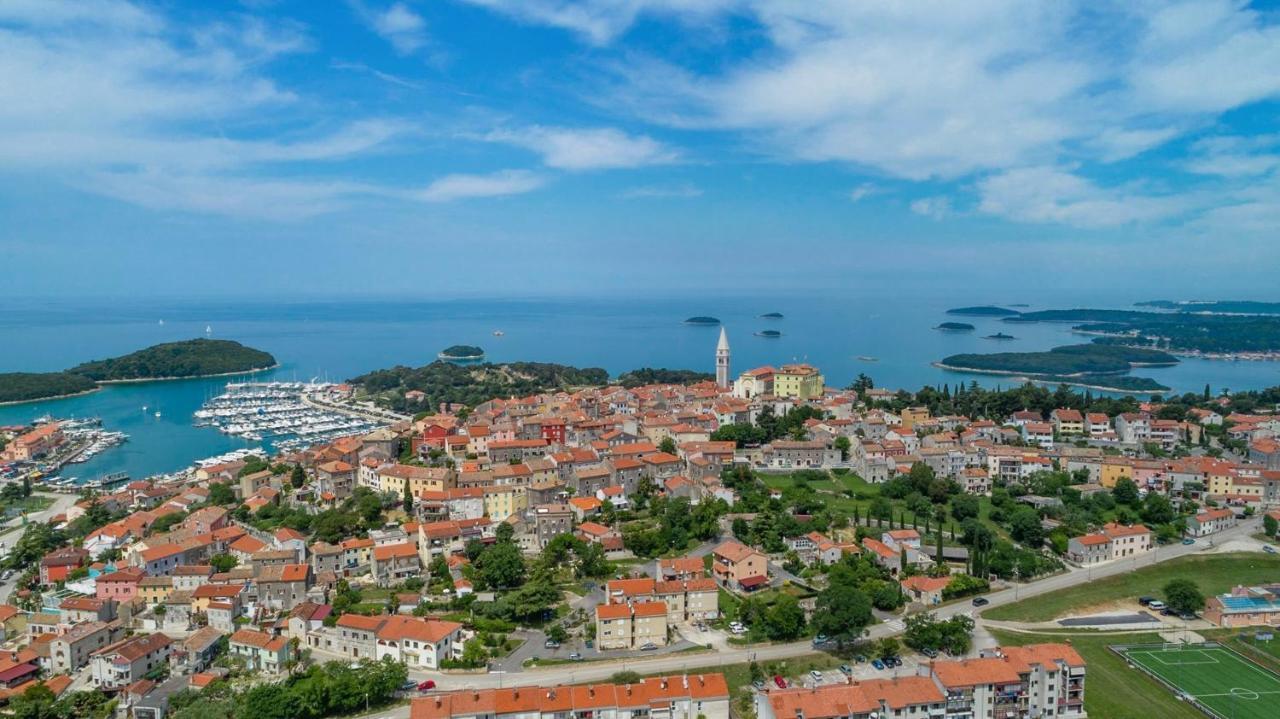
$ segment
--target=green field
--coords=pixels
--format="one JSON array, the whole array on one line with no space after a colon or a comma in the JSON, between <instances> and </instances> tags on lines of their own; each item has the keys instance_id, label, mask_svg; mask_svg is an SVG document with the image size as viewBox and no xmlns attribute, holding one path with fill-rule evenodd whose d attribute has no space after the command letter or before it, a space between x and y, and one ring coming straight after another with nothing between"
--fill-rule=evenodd
<instances>
[{"instance_id":1,"label":"green field","mask_svg":"<svg viewBox=\"0 0 1280 719\"><path fill-rule=\"evenodd\" d=\"M1210 645L1193 645L1184 647L1164 646L1136 647L1123 651L1129 661L1163 680L1183 694L1193 698L1218 716L1236 719L1265 719L1277 716L1280 699L1280 677L1260 667L1228 649Z\"/></svg>"},{"instance_id":2,"label":"green field","mask_svg":"<svg viewBox=\"0 0 1280 719\"><path fill-rule=\"evenodd\" d=\"M1206 596L1227 591L1237 584L1249 585L1272 581L1280 574L1280 555L1256 553L1233 553L1210 555L1191 555L1126 573L1098 580L1066 590L1032 598L983 612L984 618L999 621L1040 622L1125 599L1134 599L1144 595L1161 596L1163 586L1172 579L1183 578L1194 580Z\"/></svg>"},{"instance_id":3,"label":"green field","mask_svg":"<svg viewBox=\"0 0 1280 719\"><path fill-rule=\"evenodd\" d=\"M1153 633L1099 635L1095 634L1055 632L1033 633L992 630L993 635L1004 647L1049 642L1069 642L1087 663L1085 687L1085 708L1090 717L1109 719L1202 719L1204 715L1186 702L1180 701L1165 687L1150 676L1129 668L1124 659L1109 649L1108 645L1123 643L1137 644L1161 642L1159 636Z\"/></svg>"}]
</instances>

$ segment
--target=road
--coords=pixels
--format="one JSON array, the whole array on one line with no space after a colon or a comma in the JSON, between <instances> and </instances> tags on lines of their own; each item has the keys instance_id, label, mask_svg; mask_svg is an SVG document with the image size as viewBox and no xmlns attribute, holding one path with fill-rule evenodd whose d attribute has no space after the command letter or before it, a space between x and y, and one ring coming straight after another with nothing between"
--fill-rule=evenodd
<instances>
[{"instance_id":1,"label":"road","mask_svg":"<svg viewBox=\"0 0 1280 719\"><path fill-rule=\"evenodd\" d=\"M511 686L546 686L601 681L620 671L629 670L645 675L667 672L675 674L755 661L764 662L788 659L815 652L810 641L752 647L729 647L712 652L659 656L650 658L578 663L535 668L517 673L433 675L440 690L449 690ZM1260 530L1260 518L1254 518L1214 536L1212 545L1203 539L1192 545L1169 545L1140 556L1085 569L1077 569L986 595L992 608L1072 587L1098 579L1130 572L1136 569L1204 551L1230 540L1244 538ZM933 610L941 619L974 611L970 602L959 602ZM881 622L869 628L867 638L874 641L901 632L899 628ZM370 718L401 719L408 716L408 706L370 713Z\"/></svg>"},{"instance_id":2,"label":"road","mask_svg":"<svg viewBox=\"0 0 1280 719\"><path fill-rule=\"evenodd\" d=\"M74 494L37 493L54 499L53 504L44 510L29 514L27 518L28 523L45 522L51 517L66 512L75 502L79 501L79 496ZM6 557L16 542L21 536L23 530L16 529L0 537L0 541L4 542L4 550L0 552L0 557ZM15 572L13 576L8 580L0 582L0 603L6 603L21 572ZM22 519L19 517L3 524L4 527L12 527L21 523Z\"/></svg>"}]
</instances>

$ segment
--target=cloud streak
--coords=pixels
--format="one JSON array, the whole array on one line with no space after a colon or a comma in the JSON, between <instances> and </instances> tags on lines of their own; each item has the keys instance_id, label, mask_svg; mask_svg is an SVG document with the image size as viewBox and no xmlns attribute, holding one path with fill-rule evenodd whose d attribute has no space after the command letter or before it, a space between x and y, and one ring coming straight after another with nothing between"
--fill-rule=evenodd
<instances>
[{"instance_id":1,"label":"cloud streak","mask_svg":"<svg viewBox=\"0 0 1280 719\"><path fill-rule=\"evenodd\" d=\"M613 128L577 128L533 126L517 129L496 130L485 135L484 140L522 147L540 155L545 166L563 170L577 171L631 168L669 164L679 161L678 153L650 137L643 135L630 135Z\"/></svg>"}]
</instances>

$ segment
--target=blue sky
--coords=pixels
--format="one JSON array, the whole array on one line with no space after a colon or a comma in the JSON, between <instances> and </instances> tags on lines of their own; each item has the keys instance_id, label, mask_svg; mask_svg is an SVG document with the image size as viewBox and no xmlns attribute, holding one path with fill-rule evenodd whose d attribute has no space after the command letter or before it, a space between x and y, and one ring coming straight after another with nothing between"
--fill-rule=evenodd
<instances>
[{"instance_id":1,"label":"blue sky","mask_svg":"<svg viewBox=\"0 0 1280 719\"><path fill-rule=\"evenodd\" d=\"M1078 287L1083 301L1090 291L1131 285L1161 297L1274 297L1274 275L1280 264L1280 20L1274 4L992 0L940 3L744 0L257 0L202 2L103 0L0 0L0 295L506 295L837 289L853 284L893 291L999 285L1017 289Z\"/></svg>"}]
</instances>

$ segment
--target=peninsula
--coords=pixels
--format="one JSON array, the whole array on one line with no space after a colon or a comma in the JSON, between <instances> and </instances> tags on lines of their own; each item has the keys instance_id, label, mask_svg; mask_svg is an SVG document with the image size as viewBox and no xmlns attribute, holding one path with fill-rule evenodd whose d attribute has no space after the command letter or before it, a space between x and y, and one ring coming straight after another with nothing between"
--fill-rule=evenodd
<instances>
[{"instance_id":1,"label":"peninsula","mask_svg":"<svg viewBox=\"0 0 1280 719\"><path fill-rule=\"evenodd\" d=\"M195 339L161 344L119 357L87 362L62 372L33 373L24 372L0 374L0 403L25 402L74 396L97 390L101 384L174 379L183 379L258 371L276 366L276 360L271 354L228 340Z\"/></svg>"},{"instance_id":2,"label":"peninsula","mask_svg":"<svg viewBox=\"0 0 1280 719\"><path fill-rule=\"evenodd\" d=\"M947 310L946 314L955 315L998 317L1015 316L1020 314L1018 311L1002 307L992 306L976 306L956 308Z\"/></svg>"},{"instance_id":3,"label":"peninsula","mask_svg":"<svg viewBox=\"0 0 1280 719\"><path fill-rule=\"evenodd\" d=\"M1097 343L1139 346L1157 346L1170 352L1192 356L1239 359L1280 359L1280 316L1261 314L1202 314L1194 312L1147 312L1130 310L1073 309L1036 311L1019 314L1017 322L1070 322L1074 331L1084 334L1099 335Z\"/></svg>"},{"instance_id":4,"label":"peninsula","mask_svg":"<svg viewBox=\"0 0 1280 719\"><path fill-rule=\"evenodd\" d=\"M1045 352L1011 352L987 354L959 354L946 357L934 366L956 371L1017 376L1044 382L1072 384L1106 390L1123 391L1160 391L1168 388L1148 378L1120 376L1137 367L1156 367L1177 365L1179 359L1168 353L1157 350L1098 344L1084 344L1057 347Z\"/></svg>"}]
</instances>

